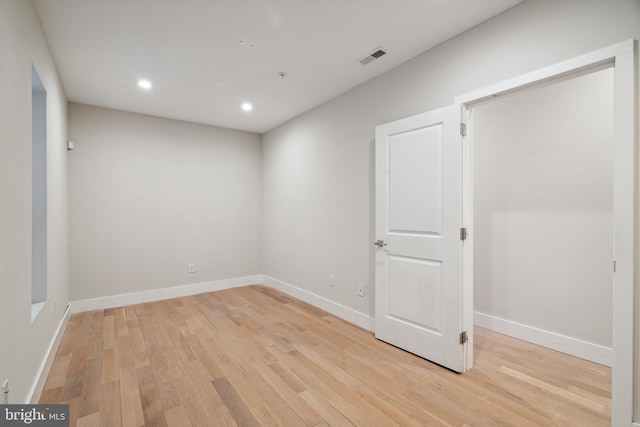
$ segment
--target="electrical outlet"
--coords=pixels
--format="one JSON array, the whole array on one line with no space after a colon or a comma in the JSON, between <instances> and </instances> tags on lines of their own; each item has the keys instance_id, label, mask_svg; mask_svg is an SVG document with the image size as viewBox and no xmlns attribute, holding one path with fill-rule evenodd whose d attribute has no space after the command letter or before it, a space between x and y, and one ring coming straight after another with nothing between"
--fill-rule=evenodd
<instances>
[{"instance_id":1,"label":"electrical outlet","mask_svg":"<svg viewBox=\"0 0 640 427\"><path fill-rule=\"evenodd\" d=\"M3 404L9 404L9 379L6 379L2 386L2 400Z\"/></svg>"},{"instance_id":2,"label":"electrical outlet","mask_svg":"<svg viewBox=\"0 0 640 427\"><path fill-rule=\"evenodd\" d=\"M188 265L188 273L195 273L196 271L196 267L195 263L192 263Z\"/></svg>"},{"instance_id":3,"label":"electrical outlet","mask_svg":"<svg viewBox=\"0 0 640 427\"><path fill-rule=\"evenodd\" d=\"M359 283L358 286L358 294L360 297L364 297L365 295L365 285L361 283Z\"/></svg>"},{"instance_id":4,"label":"electrical outlet","mask_svg":"<svg viewBox=\"0 0 640 427\"><path fill-rule=\"evenodd\" d=\"M329 280L329 286L331 287L335 287L335 282L334 278L335 279L334 275L330 275L328 276Z\"/></svg>"}]
</instances>

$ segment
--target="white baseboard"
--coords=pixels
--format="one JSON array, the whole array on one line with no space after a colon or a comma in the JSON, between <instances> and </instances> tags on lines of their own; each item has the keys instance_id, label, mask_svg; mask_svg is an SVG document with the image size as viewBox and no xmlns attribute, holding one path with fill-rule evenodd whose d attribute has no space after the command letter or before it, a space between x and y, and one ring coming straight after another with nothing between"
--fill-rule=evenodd
<instances>
[{"instance_id":1,"label":"white baseboard","mask_svg":"<svg viewBox=\"0 0 640 427\"><path fill-rule=\"evenodd\" d=\"M480 327L555 350L594 362L603 365L613 367L613 349L611 348L555 333L483 313L478 312L474 312L474 324Z\"/></svg>"},{"instance_id":2,"label":"white baseboard","mask_svg":"<svg viewBox=\"0 0 640 427\"><path fill-rule=\"evenodd\" d=\"M70 318L72 316L68 305L53 336L43 361L38 371L38 375L36 376L36 380L27 395L26 404L35 404L39 402L43 390L51 367Z\"/></svg>"},{"instance_id":3,"label":"white baseboard","mask_svg":"<svg viewBox=\"0 0 640 427\"><path fill-rule=\"evenodd\" d=\"M161 300L193 295L249 285L262 283L262 275L253 275L236 278L165 288L139 292L116 295L75 301L70 303L70 308L71 314L82 312L112 308Z\"/></svg>"},{"instance_id":4,"label":"white baseboard","mask_svg":"<svg viewBox=\"0 0 640 427\"><path fill-rule=\"evenodd\" d=\"M255 275L236 278L153 290L74 301L70 303L70 314L118 307L192 295L251 285L259 284L276 289L324 310L360 327L370 331L374 330L374 318L328 299L287 283L265 275Z\"/></svg>"},{"instance_id":5,"label":"white baseboard","mask_svg":"<svg viewBox=\"0 0 640 427\"><path fill-rule=\"evenodd\" d=\"M298 287L263 274L263 285L273 288L324 310L346 321L369 331L374 331L374 318L328 299Z\"/></svg>"}]
</instances>

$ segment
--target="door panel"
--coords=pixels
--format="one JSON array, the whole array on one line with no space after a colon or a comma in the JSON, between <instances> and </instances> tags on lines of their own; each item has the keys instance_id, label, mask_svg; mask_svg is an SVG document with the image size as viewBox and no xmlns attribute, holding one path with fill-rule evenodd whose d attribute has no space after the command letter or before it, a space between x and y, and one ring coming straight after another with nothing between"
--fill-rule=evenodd
<instances>
[{"instance_id":1,"label":"door panel","mask_svg":"<svg viewBox=\"0 0 640 427\"><path fill-rule=\"evenodd\" d=\"M443 134L441 124L388 136L389 178L389 230L398 233L441 234L442 228L442 142Z\"/></svg>"},{"instance_id":2,"label":"door panel","mask_svg":"<svg viewBox=\"0 0 640 427\"><path fill-rule=\"evenodd\" d=\"M413 326L435 334L441 335L442 321L441 315L442 295L442 262L430 260L397 256L389 256L389 282L395 285L388 288L388 316L396 320L409 323ZM409 294L412 298L406 298Z\"/></svg>"},{"instance_id":3,"label":"door panel","mask_svg":"<svg viewBox=\"0 0 640 427\"><path fill-rule=\"evenodd\" d=\"M375 326L377 338L459 372L464 369L464 346L458 341L462 330L461 257L460 225L461 221L461 138L458 131L458 108L451 106L376 127L376 239L383 241L376 252L376 305Z\"/></svg>"}]
</instances>

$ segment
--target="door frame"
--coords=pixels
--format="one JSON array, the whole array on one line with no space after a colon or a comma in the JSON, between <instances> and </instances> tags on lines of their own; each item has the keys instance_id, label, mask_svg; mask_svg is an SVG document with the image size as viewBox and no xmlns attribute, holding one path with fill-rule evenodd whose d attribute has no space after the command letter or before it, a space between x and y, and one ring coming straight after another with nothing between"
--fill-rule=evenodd
<instances>
[{"instance_id":1,"label":"door frame","mask_svg":"<svg viewBox=\"0 0 640 427\"><path fill-rule=\"evenodd\" d=\"M640 332L633 329L638 305L638 274L640 263L637 256L638 229L637 214L640 210L638 203L638 114L636 54L637 49L635 40L628 40L479 90L455 98L455 103L460 106L461 123L466 127L474 125L470 121L470 109L478 103L522 89L575 77L599 70L612 67L614 72L614 248L616 271L613 275L613 348L614 352L612 382L612 426L640 426L633 422L634 415L640 418L640 402L634 402L640 386L640 378L634 353ZM462 278L464 326L468 331L473 331L473 232L471 232L462 249ZM470 132L463 132L462 225L473 231L473 181ZM467 370L473 365L473 334L469 334L470 338L467 349Z\"/></svg>"}]
</instances>

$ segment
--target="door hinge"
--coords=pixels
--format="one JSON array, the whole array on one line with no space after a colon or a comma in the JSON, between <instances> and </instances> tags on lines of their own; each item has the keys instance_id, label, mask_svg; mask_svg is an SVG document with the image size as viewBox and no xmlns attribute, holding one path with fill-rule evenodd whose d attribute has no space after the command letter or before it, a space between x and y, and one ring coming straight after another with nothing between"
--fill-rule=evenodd
<instances>
[{"instance_id":1,"label":"door hinge","mask_svg":"<svg viewBox=\"0 0 640 427\"><path fill-rule=\"evenodd\" d=\"M468 339L467 333L468 332L464 331L460 333L460 336L459 341L461 345L467 343Z\"/></svg>"},{"instance_id":2,"label":"door hinge","mask_svg":"<svg viewBox=\"0 0 640 427\"><path fill-rule=\"evenodd\" d=\"M617 264L615 260L613 262L613 272L615 273L617 269Z\"/></svg>"},{"instance_id":3,"label":"door hinge","mask_svg":"<svg viewBox=\"0 0 640 427\"><path fill-rule=\"evenodd\" d=\"M460 123L460 132L461 136L466 136L467 132L467 125L464 123Z\"/></svg>"},{"instance_id":4,"label":"door hinge","mask_svg":"<svg viewBox=\"0 0 640 427\"><path fill-rule=\"evenodd\" d=\"M460 240L464 241L465 240L466 240L468 235L467 230L467 228L460 228Z\"/></svg>"}]
</instances>

